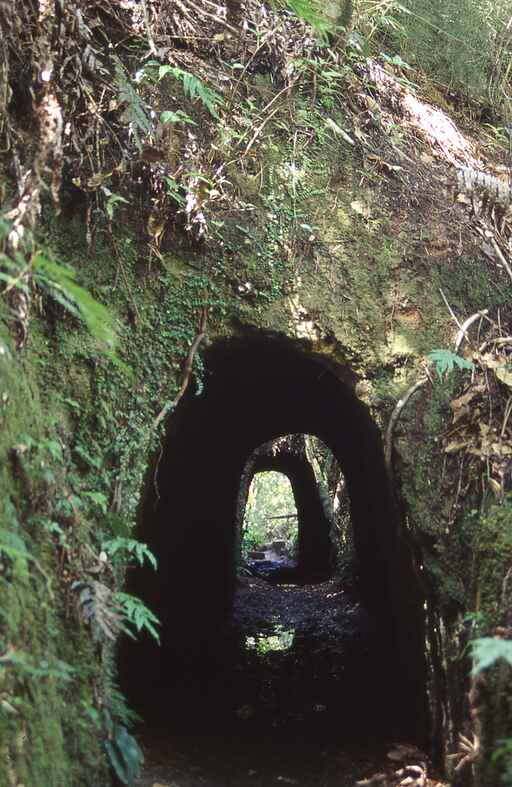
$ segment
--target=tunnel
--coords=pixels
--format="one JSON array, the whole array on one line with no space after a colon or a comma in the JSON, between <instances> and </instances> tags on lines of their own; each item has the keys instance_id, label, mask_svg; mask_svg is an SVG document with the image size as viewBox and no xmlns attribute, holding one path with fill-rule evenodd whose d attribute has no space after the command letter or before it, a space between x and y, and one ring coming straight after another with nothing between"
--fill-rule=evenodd
<instances>
[{"instance_id":1,"label":"tunnel","mask_svg":"<svg viewBox=\"0 0 512 787\"><path fill-rule=\"evenodd\" d=\"M355 378L349 369L319 356L302 344L270 334L257 334L212 342L205 352L203 386L192 384L169 419L159 460L149 471L136 537L148 544L159 561L156 573L149 566L131 570L127 589L141 598L160 618L161 645L143 637L138 642L124 641L119 654L120 682L130 702L148 719L179 705L174 698L187 684L198 697L208 693L208 681L229 659L229 638L223 634L230 619L236 587L236 515L240 480L247 460L259 445L282 435L298 433L317 435L336 456L349 492L354 544L358 567L358 601L366 611L371 632L365 658L349 668L360 672L346 677L347 694L340 694L340 716L360 723L362 734L371 721L374 732L380 722L390 731L424 741L428 734L423 618L423 600L386 473L380 431L367 408L354 393ZM325 525L318 511L318 533L312 537L312 562L325 560Z\"/></svg>"},{"instance_id":2,"label":"tunnel","mask_svg":"<svg viewBox=\"0 0 512 787\"><path fill-rule=\"evenodd\" d=\"M272 471L282 473L289 479L297 512L298 545L297 566L297 576L302 581L313 581L328 577L332 572L332 545L330 539L330 523L325 514L320 497L313 467L305 457L289 452L281 452L276 455L256 454L250 464L253 478L257 473Z\"/></svg>"}]
</instances>

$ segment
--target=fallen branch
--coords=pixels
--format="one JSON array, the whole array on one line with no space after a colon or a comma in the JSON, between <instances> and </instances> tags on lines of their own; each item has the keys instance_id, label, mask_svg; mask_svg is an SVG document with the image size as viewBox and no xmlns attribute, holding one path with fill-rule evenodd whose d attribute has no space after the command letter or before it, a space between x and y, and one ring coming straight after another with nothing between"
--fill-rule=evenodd
<instances>
[{"instance_id":1,"label":"fallen branch","mask_svg":"<svg viewBox=\"0 0 512 787\"><path fill-rule=\"evenodd\" d=\"M156 429L159 424L171 410L175 408L187 390L192 370L194 358L199 347L206 334L207 318L208 312L207 307L204 307L201 314L199 330L191 345L184 365L181 385L173 401L167 402L153 422L153 429Z\"/></svg>"},{"instance_id":2,"label":"fallen branch","mask_svg":"<svg viewBox=\"0 0 512 787\"><path fill-rule=\"evenodd\" d=\"M484 309L472 315L461 325L456 337L455 344L455 353L457 353L465 337L467 331L472 324L480 318L484 318L488 313L489 309Z\"/></svg>"},{"instance_id":3,"label":"fallen branch","mask_svg":"<svg viewBox=\"0 0 512 787\"><path fill-rule=\"evenodd\" d=\"M499 259L508 275L512 282L512 270L509 264L499 246L494 238L490 238L490 242L496 255Z\"/></svg>"},{"instance_id":4,"label":"fallen branch","mask_svg":"<svg viewBox=\"0 0 512 787\"><path fill-rule=\"evenodd\" d=\"M393 411L386 431L385 440L385 460L386 466L390 480L393 481L392 453L393 447L393 433L402 411L412 396L417 391L430 379L426 376L421 378L408 389L398 401Z\"/></svg>"}]
</instances>

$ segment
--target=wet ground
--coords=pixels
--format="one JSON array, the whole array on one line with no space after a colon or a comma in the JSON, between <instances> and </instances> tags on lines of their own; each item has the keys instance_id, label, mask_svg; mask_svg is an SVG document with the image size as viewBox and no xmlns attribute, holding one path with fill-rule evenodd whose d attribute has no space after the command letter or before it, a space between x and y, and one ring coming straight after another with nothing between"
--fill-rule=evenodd
<instances>
[{"instance_id":1,"label":"wet ground","mask_svg":"<svg viewBox=\"0 0 512 787\"><path fill-rule=\"evenodd\" d=\"M233 618L228 630L218 633L217 660L205 659L209 669L182 674L167 722L139 734L146 759L143 777L137 784L143 787L277 787L288 784L306 787L352 787L356 784L422 787L440 784L427 778L428 760L414 745L397 750L393 729L385 727L389 693L382 684L371 621L360 604L333 581L312 585L273 585L257 577L242 577L239 582Z\"/></svg>"}]
</instances>

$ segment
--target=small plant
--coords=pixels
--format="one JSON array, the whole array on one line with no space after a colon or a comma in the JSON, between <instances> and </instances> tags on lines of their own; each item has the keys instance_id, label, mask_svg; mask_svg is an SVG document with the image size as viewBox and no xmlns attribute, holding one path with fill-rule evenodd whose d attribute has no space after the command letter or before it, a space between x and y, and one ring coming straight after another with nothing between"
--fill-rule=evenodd
<instances>
[{"instance_id":1,"label":"small plant","mask_svg":"<svg viewBox=\"0 0 512 787\"><path fill-rule=\"evenodd\" d=\"M106 737L104 744L111 765L116 775L122 784L130 786L134 784L136 779L140 778L141 770L141 766L144 760L143 754L136 740L123 725L114 722L110 714L106 711L105 718Z\"/></svg>"},{"instance_id":2,"label":"small plant","mask_svg":"<svg viewBox=\"0 0 512 787\"><path fill-rule=\"evenodd\" d=\"M102 548L105 552L113 557L122 553L127 553L135 558L141 567L146 559L156 571L157 567L157 559L146 544L135 539L123 537L117 537L103 542Z\"/></svg>"},{"instance_id":3,"label":"small plant","mask_svg":"<svg viewBox=\"0 0 512 787\"><path fill-rule=\"evenodd\" d=\"M182 83L183 91L186 97L191 99L198 98L208 110L212 116L218 119L217 105L222 101L222 96L210 88L203 82L192 74L177 67L166 65L159 65L158 72L158 79L161 80L167 75L171 76ZM181 119L190 122L188 116L183 117L183 113L163 113L168 116L166 121L162 117L162 122L167 122L171 119L170 116L175 114L177 119ZM154 60L147 65L155 65Z\"/></svg>"},{"instance_id":4,"label":"small plant","mask_svg":"<svg viewBox=\"0 0 512 787\"><path fill-rule=\"evenodd\" d=\"M500 766L502 770L501 782L504 787L512 787L512 738L507 738L498 740L498 745L492 756L492 762Z\"/></svg>"},{"instance_id":5,"label":"small plant","mask_svg":"<svg viewBox=\"0 0 512 787\"><path fill-rule=\"evenodd\" d=\"M119 59L115 64L115 77L114 81L118 92L118 96L120 103L126 105L121 119L128 124L137 148L141 151L142 147L140 135L149 135L151 132L151 122L146 108L135 88L130 77L127 74Z\"/></svg>"},{"instance_id":6,"label":"small plant","mask_svg":"<svg viewBox=\"0 0 512 787\"><path fill-rule=\"evenodd\" d=\"M121 612L116 602L115 594L103 583L92 579L75 581L70 588L77 592L80 609L85 622L90 625L93 639L97 642L108 641L115 642L119 631L123 629Z\"/></svg>"},{"instance_id":7,"label":"small plant","mask_svg":"<svg viewBox=\"0 0 512 787\"><path fill-rule=\"evenodd\" d=\"M116 592L115 599L120 608L123 621L123 631L135 640L136 636L130 629L130 625L135 628L138 634L144 629L160 644L160 637L156 627L160 622L158 618L148 608L140 599L130 594L123 592Z\"/></svg>"},{"instance_id":8,"label":"small plant","mask_svg":"<svg viewBox=\"0 0 512 787\"><path fill-rule=\"evenodd\" d=\"M442 379L443 373L451 373L456 365L460 369L474 370L474 364L451 351L446 349L435 349L430 352L427 357L435 366L438 376Z\"/></svg>"}]
</instances>

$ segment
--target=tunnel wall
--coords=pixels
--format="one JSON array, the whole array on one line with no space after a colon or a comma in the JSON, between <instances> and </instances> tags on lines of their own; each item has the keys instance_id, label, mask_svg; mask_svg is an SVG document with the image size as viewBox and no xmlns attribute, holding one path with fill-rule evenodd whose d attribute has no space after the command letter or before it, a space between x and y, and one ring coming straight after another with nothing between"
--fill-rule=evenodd
<instances>
[{"instance_id":1,"label":"tunnel wall","mask_svg":"<svg viewBox=\"0 0 512 787\"><path fill-rule=\"evenodd\" d=\"M205 354L206 382L200 397L190 390L169 422L166 440L157 475L158 499L151 483L141 515L139 538L147 542L159 559L157 575L144 568L132 575L130 587L154 609L162 621L162 645L160 649L145 641L127 647L129 653L121 658L121 672L137 671L142 693L141 672L150 681L149 691L164 692L170 671L202 659L215 663L217 638L229 616L235 585L236 519L239 482L248 457L260 444L281 435L300 432L316 435L332 450L346 479L350 499L355 548L360 568L360 597L369 612L379 642L382 680L389 682L389 700L397 717L406 713L409 732L426 732L425 676L422 601L388 485L379 430L367 410L346 382L319 358L286 341L265 337L214 344Z\"/></svg>"}]
</instances>

